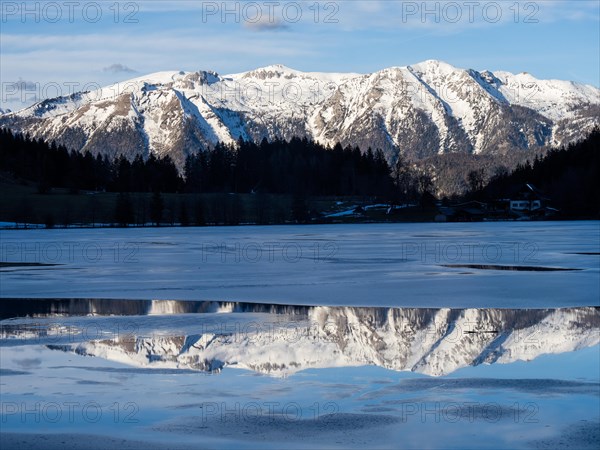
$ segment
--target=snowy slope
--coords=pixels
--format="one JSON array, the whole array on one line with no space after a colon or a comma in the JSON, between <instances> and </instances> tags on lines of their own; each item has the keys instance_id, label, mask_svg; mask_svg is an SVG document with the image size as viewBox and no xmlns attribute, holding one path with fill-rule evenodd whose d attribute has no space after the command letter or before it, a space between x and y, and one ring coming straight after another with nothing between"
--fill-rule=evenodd
<instances>
[{"instance_id":1,"label":"snowy slope","mask_svg":"<svg viewBox=\"0 0 600 450\"><path fill-rule=\"evenodd\" d=\"M516 150L535 150L581 138L600 120L600 92L597 88L568 81L538 80L530 75L460 69L440 61L431 60L410 66L389 68L370 74L353 74L301 72L278 64L246 72L221 76L213 72L161 72L118 83L101 89L43 101L20 111L0 115L0 125L56 141L77 150L133 157L139 154L170 155L181 168L187 154L212 147L217 141L232 142L240 138L256 140L305 136L329 145L337 143L384 149L391 162L400 150L413 160L444 153L504 154Z\"/></svg>"},{"instance_id":2,"label":"snowy slope","mask_svg":"<svg viewBox=\"0 0 600 450\"><path fill-rule=\"evenodd\" d=\"M571 81L551 80L539 80L527 73L513 74L506 72L496 72L495 76L500 81L498 89L508 102L532 109L555 121L575 116L574 111L584 103L596 104L600 104L600 91L592 86L575 83Z\"/></svg>"}]
</instances>

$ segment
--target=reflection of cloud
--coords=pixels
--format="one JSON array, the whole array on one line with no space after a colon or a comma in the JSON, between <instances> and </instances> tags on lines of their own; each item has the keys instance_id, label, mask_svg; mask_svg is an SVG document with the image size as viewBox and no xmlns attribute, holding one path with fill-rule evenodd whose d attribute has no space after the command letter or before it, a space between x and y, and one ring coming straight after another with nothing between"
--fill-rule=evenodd
<instances>
[{"instance_id":1,"label":"reflection of cloud","mask_svg":"<svg viewBox=\"0 0 600 450\"><path fill-rule=\"evenodd\" d=\"M122 64L121 64L116 63L109 66L103 68L104 73L105 72L116 73L136 73L137 71L126 66Z\"/></svg>"},{"instance_id":2,"label":"reflection of cloud","mask_svg":"<svg viewBox=\"0 0 600 450\"><path fill-rule=\"evenodd\" d=\"M23 369L29 369L39 367L41 364L41 359L39 358L25 358L27 359L14 360L14 363L19 367Z\"/></svg>"},{"instance_id":3,"label":"reflection of cloud","mask_svg":"<svg viewBox=\"0 0 600 450\"><path fill-rule=\"evenodd\" d=\"M287 29L288 25L279 19L273 18L270 21L268 16L265 16L254 22L250 22L248 21L244 22L244 26L250 30L259 32L262 31L270 31Z\"/></svg>"}]
</instances>

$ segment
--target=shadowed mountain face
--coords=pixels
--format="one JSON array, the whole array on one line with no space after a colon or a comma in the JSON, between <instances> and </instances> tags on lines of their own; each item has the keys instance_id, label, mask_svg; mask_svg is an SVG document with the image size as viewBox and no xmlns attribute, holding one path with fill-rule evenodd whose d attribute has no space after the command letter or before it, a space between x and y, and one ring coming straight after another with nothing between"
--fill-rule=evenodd
<instances>
[{"instance_id":1,"label":"shadowed mountain face","mask_svg":"<svg viewBox=\"0 0 600 450\"><path fill-rule=\"evenodd\" d=\"M183 369L214 372L230 367L244 368L276 376L285 376L304 369L372 365L399 371L412 371L434 376L446 375L466 366L531 360L542 354L568 352L599 344L600 340L600 310L594 307L555 309L444 309L295 306L218 302L149 301L76 299L57 300L2 299L1 345L31 340L57 350L113 360L137 367ZM108 329L122 331L106 333Z\"/></svg>"},{"instance_id":2,"label":"shadowed mountain face","mask_svg":"<svg viewBox=\"0 0 600 450\"><path fill-rule=\"evenodd\" d=\"M536 151L551 145L560 145L583 137L597 124L600 107L600 91L594 87L565 81L537 79L528 74L464 70L439 61L427 61L413 66L391 68L370 74L305 73L277 65L238 74L221 76L213 72L162 72L116 84L102 89L43 101L23 110L0 115L0 125L59 143L79 151L133 158L137 155L169 155L182 170L187 155L211 147L219 141L232 142L240 138L257 141L278 138L307 137L328 145L337 144L383 149L390 161L394 161L399 151L414 161L442 154L506 155L519 151Z\"/></svg>"}]
</instances>

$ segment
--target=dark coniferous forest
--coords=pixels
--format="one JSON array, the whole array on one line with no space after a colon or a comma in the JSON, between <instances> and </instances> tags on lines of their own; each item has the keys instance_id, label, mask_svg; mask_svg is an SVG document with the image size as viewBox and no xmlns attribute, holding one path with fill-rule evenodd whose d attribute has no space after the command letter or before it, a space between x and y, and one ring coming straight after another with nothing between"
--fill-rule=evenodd
<instances>
[{"instance_id":1,"label":"dark coniferous forest","mask_svg":"<svg viewBox=\"0 0 600 450\"><path fill-rule=\"evenodd\" d=\"M129 193L154 193L144 220L159 224L164 206L158 193L199 194L221 193L287 195L294 197L291 206L293 218L307 218L305 200L311 197L325 196L362 198L393 203L410 202L420 206L434 204L436 188L434 177L402 158L391 168L380 150L363 152L357 147L343 147L339 144L330 148L306 139L279 140L256 143L240 141L235 145L217 144L214 149L188 156L182 174L170 158L137 157L131 161L123 157L114 160L98 155L69 151L64 147L0 129L0 173L14 180L24 180L35 185L38 194L48 194L55 188L63 188L74 194L83 191L120 193L115 208L120 224L135 223ZM471 190L461 198L453 198L455 202L473 199L484 201L507 197L525 183L532 183L548 197L552 206L559 209L562 217L599 217L600 191L600 130L595 130L587 139L564 148L547 151L546 155L516 167L515 171L499 170L489 181L480 173L470 173L465 181ZM189 213L181 199L179 223L187 222Z\"/></svg>"},{"instance_id":2,"label":"dark coniferous forest","mask_svg":"<svg viewBox=\"0 0 600 450\"><path fill-rule=\"evenodd\" d=\"M564 148L549 150L544 157L536 157L534 161L519 165L510 173L502 172L492 178L485 186L470 193L470 197L478 197L485 200L506 197L526 183L532 184L544 194L555 208L559 209L561 216L570 218L587 217L600 217L600 129L596 129L584 140L570 145Z\"/></svg>"},{"instance_id":3,"label":"dark coniferous forest","mask_svg":"<svg viewBox=\"0 0 600 450\"><path fill-rule=\"evenodd\" d=\"M0 132L0 170L10 173L16 177L36 182L41 193L52 187L68 188L74 191L85 190L116 192L189 192L193 193L216 192L250 193L259 192L278 194L323 195L389 195L392 188L391 171L382 152L369 150L363 154L358 147L342 148L339 144L330 149L306 139L278 140L271 142L264 140L259 144L241 141L236 145L218 144L210 151L189 156L186 161L184 173L180 174L169 157L158 158L151 154L146 160L139 156L132 161L122 157L112 161L100 155L94 156L89 153L70 152L64 147L16 134L3 128Z\"/></svg>"}]
</instances>

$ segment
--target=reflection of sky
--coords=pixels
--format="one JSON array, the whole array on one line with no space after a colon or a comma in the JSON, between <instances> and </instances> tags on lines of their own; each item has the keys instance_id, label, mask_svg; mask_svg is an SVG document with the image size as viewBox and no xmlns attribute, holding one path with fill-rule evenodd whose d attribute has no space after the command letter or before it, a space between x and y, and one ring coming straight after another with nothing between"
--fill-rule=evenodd
<instances>
[{"instance_id":1,"label":"reflection of sky","mask_svg":"<svg viewBox=\"0 0 600 450\"><path fill-rule=\"evenodd\" d=\"M600 382L600 346L596 345L582 350L557 355L551 354L542 355L531 361L518 361L508 364L478 365L480 366L462 368L449 375L449 377L456 378L477 376L478 377L511 378L545 378L572 379L584 381Z\"/></svg>"},{"instance_id":2,"label":"reflection of sky","mask_svg":"<svg viewBox=\"0 0 600 450\"><path fill-rule=\"evenodd\" d=\"M514 446L530 439L551 437L566 425L584 420L596 421L599 415L598 392L600 346L563 354L542 356L532 361L465 368L448 377L431 378L408 372L396 372L377 367L359 367L307 370L286 378L273 378L242 370L229 369L215 376L185 371L138 369L102 359L49 350L41 346L2 347L0 362L3 370L22 370L29 373L22 375L3 374L1 380L3 413L9 404L27 405L30 409L38 402L44 407L50 403L74 402L74 421L67 420L67 408L58 423L34 422L35 414L31 414L23 421L19 415L5 415L1 418L4 431L110 433L135 439L155 439L173 443L173 437L149 431L148 426L189 417L197 426L204 420L221 420L218 412L204 416L201 406L216 405L234 412L247 405L259 405L267 413L269 404L281 409L293 404L296 420L320 417L333 412L373 415L382 414L407 420L382 429L374 439L389 439L388 443L400 438L417 445L445 446L445 439L452 439L457 446L486 448L494 445ZM537 380L526 388L502 387L500 380L531 379L590 381L597 383L584 389L555 387L546 390L536 390ZM480 415L472 421L465 417L457 422L451 420L451 405L493 405L501 415L499 420L488 420ZM98 422L83 421L81 408L90 402L99 405L103 414ZM448 388L449 380L468 379L469 388ZM478 389L478 379L499 379ZM253 416L240 415L244 426L252 425ZM131 412L137 423L125 423L126 414ZM115 422L114 409L120 410L119 419ZM245 438L230 432L230 439ZM196 430L196 439L206 431ZM195 439L193 434L179 439ZM421 389L415 382L423 382Z\"/></svg>"}]
</instances>

